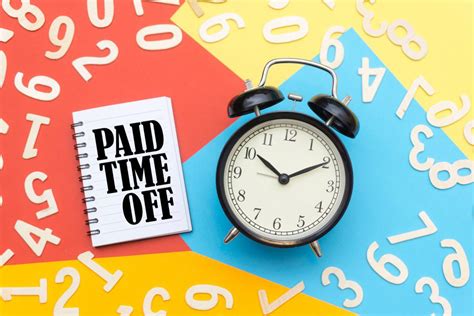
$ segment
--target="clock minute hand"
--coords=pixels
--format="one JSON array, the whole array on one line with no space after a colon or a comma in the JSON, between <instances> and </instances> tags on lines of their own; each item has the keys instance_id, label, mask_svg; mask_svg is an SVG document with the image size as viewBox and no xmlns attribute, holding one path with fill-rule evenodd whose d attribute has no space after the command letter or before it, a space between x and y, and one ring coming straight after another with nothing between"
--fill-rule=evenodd
<instances>
[{"instance_id":1,"label":"clock minute hand","mask_svg":"<svg viewBox=\"0 0 474 316\"><path fill-rule=\"evenodd\" d=\"M328 161L326 162L325 162L315 165L305 168L289 175L289 178L291 178L308 172L323 166L329 163L329 161Z\"/></svg>"},{"instance_id":2,"label":"clock minute hand","mask_svg":"<svg viewBox=\"0 0 474 316\"><path fill-rule=\"evenodd\" d=\"M279 171L268 161L259 155L257 153L257 156L267 168L268 168L274 173L278 176L280 176L281 175Z\"/></svg>"}]
</instances>

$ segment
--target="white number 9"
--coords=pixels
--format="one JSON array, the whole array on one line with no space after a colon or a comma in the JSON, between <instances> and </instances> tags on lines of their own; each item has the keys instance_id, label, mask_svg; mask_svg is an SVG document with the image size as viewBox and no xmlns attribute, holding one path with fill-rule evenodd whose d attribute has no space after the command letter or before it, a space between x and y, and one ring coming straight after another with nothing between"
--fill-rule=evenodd
<instances>
[{"instance_id":1,"label":"white number 9","mask_svg":"<svg viewBox=\"0 0 474 316\"><path fill-rule=\"evenodd\" d=\"M326 286L330 284L329 276L332 274L335 275L338 280L338 287L342 290L349 288L355 293L355 297L352 299L345 299L342 305L348 308L352 308L356 307L362 303L363 297L363 291L361 286L357 282L346 279L343 271L336 267L327 267L323 272L321 276L322 285Z\"/></svg>"},{"instance_id":2,"label":"white number 9","mask_svg":"<svg viewBox=\"0 0 474 316\"><path fill-rule=\"evenodd\" d=\"M38 76L32 77L27 86L23 85L23 79L24 75L22 72L18 72L15 76L14 81L15 87L22 93L27 96L37 100L44 101L51 101L55 99L59 96L60 92L60 86L57 81L47 76ZM49 92L40 91L35 88L38 86L44 86L50 88Z\"/></svg>"},{"instance_id":3,"label":"white number 9","mask_svg":"<svg viewBox=\"0 0 474 316\"><path fill-rule=\"evenodd\" d=\"M245 23L241 16L237 14L233 13L225 13L212 17L206 21L202 24L199 30L199 34L202 40L206 42L211 43L217 42L223 39L228 36L230 32L230 28L228 20L232 20L236 23L238 28L240 29L245 27ZM222 29L217 32L210 34L208 32L209 29L216 25L220 25Z\"/></svg>"},{"instance_id":4,"label":"white number 9","mask_svg":"<svg viewBox=\"0 0 474 316\"><path fill-rule=\"evenodd\" d=\"M74 36L75 30L75 26L73 21L70 17L66 16L58 16L51 24L49 31L49 38L52 44L60 48L55 52L50 51L46 51L45 56L48 58L53 60L62 58L68 50L72 42ZM65 28L64 36L60 40L59 35L60 29L63 24Z\"/></svg>"},{"instance_id":5,"label":"white number 9","mask_svg":"<svg viewBox=\"0 0 474 316\"><path fill-rule=\"evenodd\" d=\"M442 248L453 248L455 252L447 255L443 261L443 273L447 281L451 286L456 287L461 287L465 285L468 281L470 276L470 271L469 264L467 259L466 254L463 248L457 240L451 239L445 239L440 242ZM454 274L453 267L454 262L458 262L460 273L460 275L457 279Z\"/></svg>"},{"instance_id":6,"label":"white number 9","mask_svg":"<svg viewBox=\"0 0 474 316\"><path fill-rule=\"evenodd\" d=\"M367 259L372 269L383 278L387 281L394 284L401 284L405 282L408 277L408 268L402 260L396 256L392 254L386 254L380 257L381 258L377 261L374 256L375 252L379 247L378 243L375 240L369 247L367 251ZM394 275L388 271L384 266L388 263L395 267L399 271L399 275Z\"/></svg>"},{"instance_id":7,"label":"white number 9","mask_svg":"<svg viewBox=\"0 0 474 316\"><path fill-rule=\"evenodd\" d=\"M215 307L218 303L218 297L219 295L223 296L225 301L225 305L227 309L232 309L233 305L233 297L231 293L226 289L218 286L202 284L200 285L195 285L189 288L186 293L185 298L188 305L194 309L199 310L209 310ZM211 295L211 297L208 301L202 300L198 300L194 298L194 295L203 293Z\"/></svg>"},{"instance_id":8,"label":"white number 9","mask_svg":"<svg viewBox=\"0 0 474 316\"><path fill-rule=\"evenodd\" d=\"M330 37L335 33L344 33L346 29L342 26L333 26L328 29L324 36L321 47L320 53L320 57L321 63L325 65L334 69L338 67L342 64L344 57L344 47L341 42L337 39ZM335 55L333 61L329 61L328 58L329 47L334 46L335 50Z\"/></svg>"}]
</instances>

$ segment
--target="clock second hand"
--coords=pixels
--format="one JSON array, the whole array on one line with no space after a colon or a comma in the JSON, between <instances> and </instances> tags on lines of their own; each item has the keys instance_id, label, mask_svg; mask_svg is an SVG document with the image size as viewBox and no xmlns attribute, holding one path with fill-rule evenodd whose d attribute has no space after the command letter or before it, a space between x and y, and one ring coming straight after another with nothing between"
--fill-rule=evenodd
<instances>
[{"instance_id":1,"label":"clock second hand","mask_svg":"<svg viewBox=\"0 0 474 316\"><path fill-rule=\"evenodd\" d=\"M258 172L256 173L259 175L260 175L276 179L278 179L278 177L274 175L264 173Z\"/></svg>"}]
</instances>

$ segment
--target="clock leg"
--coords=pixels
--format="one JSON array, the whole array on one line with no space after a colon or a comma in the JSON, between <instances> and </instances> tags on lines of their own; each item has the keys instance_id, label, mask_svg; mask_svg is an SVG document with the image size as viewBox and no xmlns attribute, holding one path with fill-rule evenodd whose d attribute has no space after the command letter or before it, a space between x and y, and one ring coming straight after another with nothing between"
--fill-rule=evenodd
<instances>
[{"instance_id":1,"label":"clock leg","mask_svg":"<svg viewBox=\"0 0 474 316\"><path fill-rule=\"evenodd\" d=\"M233 240L239 233L239 230L237 228L233 227L229 232L225 238L224 241L226 244Z\"/></svg>"},{"instance_id":2,"label":"clock leg","mask_svg":"<svg viewBox=\"0 0 474 316\"><path fill-rule=\"evenodd\" d=\"M311 243L310 242L310 246L313 251L316 255L317 257L321 257L322 255L321 247L320 246L318 242L319 241L315 241Z\"/></svg>"}]
</instances>

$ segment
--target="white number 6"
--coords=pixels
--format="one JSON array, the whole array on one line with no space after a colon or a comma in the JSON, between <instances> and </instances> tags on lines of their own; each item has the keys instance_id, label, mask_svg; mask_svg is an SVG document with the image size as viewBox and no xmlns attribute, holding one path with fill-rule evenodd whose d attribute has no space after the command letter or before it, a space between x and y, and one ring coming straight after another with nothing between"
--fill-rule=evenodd
<instances>
[{"instance_id":1,"label":"white number 6","mask_svg":"<svg viewBox=\"0 0 474 316\"><path fill-rule=\"evenodd\" d=\"M202 40L206 42L211 43L217 42L223 39L228 36L230 32L230 28L228 20L232 20L236 23L238 28L240 29L245 27L245 23L241 16L237 14L233 13L225 13L212 17L206 21L202 24L199 30L199 34ZM221 25L222 29L212 34L208 34L208 30L212 27L217 25Z\"/></svg>"},{"instance_id":2,"label":"white number 6","mask_svg":"<svg viewBox=\"0 0 474 316\"><path fill-rule=\"evenodd\" d=\"M57 81L47 76L36 76L31 78L26 87L23 83L23 79L24 75L22 72L18 72L15 76L14 81L15 86L18 90L20 92L27 96L37 100L44 101L51 101L55 99L59 96L60 92L60 86ZM44 86L49 88L51 90L48 92L39 91L35 88L38 86Z\"/></svg>"},{"instance_id":3,"label":"white number 6","mask_svg":"<svg viewBox=\"0 0 474 316\"><path fill-rule=\"evenodd\" d=\"M372 269L383 278L387 281L394 284L401 284L405 282L408 277L408 268L402 260L396 256L392 254L386 254L380 257L381 258L377 261L374 256L375 252L379 247L378 243L375 240L369 247L367 251L367 259ZM388 263L395 267L399 271L399 275L394 275L388 271L384 266Z\"/></svg>"}]
</instances>

